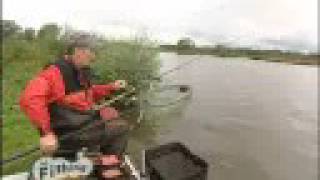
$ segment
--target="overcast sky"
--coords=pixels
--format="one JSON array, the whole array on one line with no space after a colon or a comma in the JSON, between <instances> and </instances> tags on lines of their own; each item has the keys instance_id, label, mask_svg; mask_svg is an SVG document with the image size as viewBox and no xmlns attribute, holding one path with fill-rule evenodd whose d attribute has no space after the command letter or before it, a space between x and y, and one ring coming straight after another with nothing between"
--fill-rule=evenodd
<instances>
[{"instance_id":1,"label":"overcast sky","mask_svg":"<svg viewBox=\"0 0 320 180\"><path fill-rule=\"evenodd\" d=\"M67 24L72 26L77 29L88 30L102 33L110 37L118 37L116 38L131 37L137 35L147 35L162 42L172 43L181 37L188 36L194 38L198 44L213 44L220 43L253 47L289 49L294 50L310 50L315 51L317 48L317 0L183 0L81 0L3 0L3 18L15 20L20 24L25 27L29 26L38 28L43 24L49 22L55 22L61 25Z\"/></svg>"}]
</instances>

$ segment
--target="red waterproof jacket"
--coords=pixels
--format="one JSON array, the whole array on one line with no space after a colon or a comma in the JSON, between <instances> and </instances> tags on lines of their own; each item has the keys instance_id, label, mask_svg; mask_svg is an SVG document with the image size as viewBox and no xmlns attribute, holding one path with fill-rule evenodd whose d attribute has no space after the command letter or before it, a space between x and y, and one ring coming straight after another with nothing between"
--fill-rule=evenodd
<instances>
[{"instance_id":1,"label":"red waterproof jacket","mask_svg":"<svg viewBox=\"0 0 320 180\"><path fill-rule=\"evenodd\" d=\"M53 131L50 127L50 116L48 107L50 103L54 102L62 105L66 105L73 108L81 111L90 109L94 103L103 97L111 93L115 88L113 84L103 85L92 85L89 89L66 95L65 90L65 86L62 75L59 69L56 65L51 65L38 74L37 76L28 83L25 89L22 93L20 99L20 106L23 112L24 111L31 121L38 129L44 133L47 133Z\"/></svg>"}]
</instances>

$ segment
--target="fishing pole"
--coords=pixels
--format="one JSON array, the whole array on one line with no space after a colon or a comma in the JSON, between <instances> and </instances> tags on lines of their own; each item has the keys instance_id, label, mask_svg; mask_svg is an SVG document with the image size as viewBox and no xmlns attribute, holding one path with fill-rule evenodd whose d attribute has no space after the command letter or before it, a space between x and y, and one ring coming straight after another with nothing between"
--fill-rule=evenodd
<instances>
[{"instance_id":1,"label":"fishing pole","mask_svg":"<svg viewBox=\"0 0 320 180\"><path fill-rule=\"evenodd\" d=\"M34 153L41 149L40 148L39 145L36 145L31 148L30 149L20 153L18 153L5 160L1 160L1 166L2 166L11 162L14 161L18 160L24 157ZM96 126L100 125L106 122L101 120L102 121L93 121L85 126L74 132L69 133L61 136L59 139L59 141L64 140L72 136L81 134L84 131ZM105 102L104 105L107 106L122 98L124 98L123 94L121 94L110 100ZM128 93L123 93L126 94Z\"/></svg>"},{"instance_id":2,"label":"fishing pole","mask_svg":"<svg viewBox=\"0 0 320 180\"><path fill-rule=\"evenodd\" d=\"M3 166L9 163L20 159L32 154L36 152L40 149L39 145L37 145L23 152L19 153L18 153L6 159L0 161L0 165ZM95 105L92 110L98 110L104 107L108 106L116 101L121 99L125 97L127 95L135 91L135 88L132 88L128 91L126 91L121 94L120 94L109 100L104 102L104 103L99 105ZM194 58L173 68L160 74L158 77L154 77L147 80L147 82L153 81L156 79L160 79L165 76L186 66L189 65L196 60L200 58L198 57L199 58ZM96 123L90 123L86 126L80 129L70 133L64 135L59 138L59 140L64 140L64 139L74 135L78 135L85 130L100 124L105 123L105 121L92 121Z\"/></svg>"}]
</instances>

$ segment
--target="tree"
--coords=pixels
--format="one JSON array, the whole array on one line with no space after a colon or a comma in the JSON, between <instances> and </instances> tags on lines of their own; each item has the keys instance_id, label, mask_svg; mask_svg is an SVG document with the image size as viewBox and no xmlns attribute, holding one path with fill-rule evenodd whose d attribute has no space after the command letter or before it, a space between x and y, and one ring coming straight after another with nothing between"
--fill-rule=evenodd
<instances>
[{"instance_id":1,"label":"tree","mask_svg":"<svg viewBox=\"0 0 320 180\"><path fill-rule=\"evenodd\" d=\"M38 38L42 39L46 39L57 40L59 37L61 28L56 24L52 23L48 23L50 24L46 24L41 27L38 34Z\"/></svg>"},{"instance_id":2,"label":"tree","mask_svg":"<svg viewBox=\"0 0 320 180\"><path fill-rule=\"evenodd\" d=\"M183 38L179 40L178 40L177 44L177 48L180 50L189 49L195 48L195 43L191 38L185 37L187 38Z\"/></svg>"},{"instance_id":3,"label":"tree","mask_svg":"<svg viewBox=\"0 0 320 180\"><path fill-rule=\"evenodd\" d=\"M215 46L216 49L221 50L225 50L226 48L224 45L218 44Z\"/></svg>"},{"instance_id":4,"label":"tree","mask_svg":"<svg viewBox=\"0 0 320 180\"><path fill-rule=\"evenodd\" d=\"M35 39L36 32L35 29L31 28L26 28L24 31L24 35L26 40L31 40Z\"/></svg>"},{"instance_id":5,"label":"tree","mask_svg":"<svg viewBox=\"0 0 320 180\"><path fill-rule=\"evenodd\" d=\"M22 29L21 26L17 25L14 20L1 20L1 28L3 37L6 38L16 35L20 33Z\"/></svg>"}]
</instances>

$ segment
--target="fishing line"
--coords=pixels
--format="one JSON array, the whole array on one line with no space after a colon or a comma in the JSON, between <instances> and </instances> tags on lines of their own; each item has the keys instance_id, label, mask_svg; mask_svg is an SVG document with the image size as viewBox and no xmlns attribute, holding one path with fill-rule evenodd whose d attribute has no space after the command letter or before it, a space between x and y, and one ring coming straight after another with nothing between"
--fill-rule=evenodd
<instances>
[{"instance_id":1,"label":"fishing line","mask_svg":"<svg viewBox=\"0 0 320 180\"><path fill-rule=\"evenodd\" d=\"M40 150L40 145L36 145L31 148L25 151L16 154L6 159L1 159L0 165L3 166L8 164L14 161L16 161L32 154ZM149 82L157 80L167 75L183 68L190 64L196 60L200 59L201 56L194 58L171 69L162 73L157 77L151 78L146 81ZM128 91L126 91L121 94L114 97L114 98L107 101L99 105L95 105L92 110L98 110L101 108L108 106L116 101L121 99L125 97L129 94L135 91L135 90L136 89L132 88ZM70 137L76 135L78 135L82 132L95 126L96 126L106 122L104 121L92 121L94 122L90 123L86 126L74 132L69 133L64 135L59 138L59 140L63 140Z\"/></svg>"}]
</instances>

